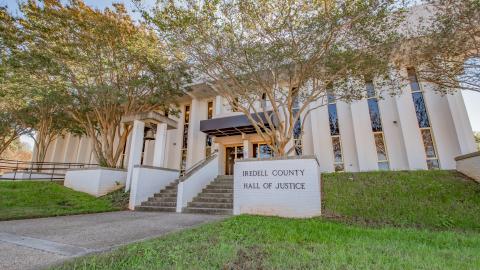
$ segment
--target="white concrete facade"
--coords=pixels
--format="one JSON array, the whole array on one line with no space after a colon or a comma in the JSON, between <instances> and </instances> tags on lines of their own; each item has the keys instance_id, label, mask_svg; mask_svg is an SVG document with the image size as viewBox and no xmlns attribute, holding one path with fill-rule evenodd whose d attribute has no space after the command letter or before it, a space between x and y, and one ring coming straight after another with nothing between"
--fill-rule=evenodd
<instances>
[{"instance_id":1,"label":"white concrete facade","mask_svg":"<svg viewBox=\"0 0 480 270\"><path fill-rule=\"evenodd\" d=\"M233 112L225 104L225 99L204 89L187 94L179 103L180 115L168 117L176 121L177 128L167 130L164 124L157 124L155 140L142 143L144 124L136 121L127 143L123 165L130 172L127 178L127 189L129 185L133 166L144 165L181 170L183 135L187 135L185 170L206 158L206 145L207 135L199 129L201 121L208 119L208 104L212 105L213 114L210 118L215 119L241 115L241 113ZM391 97L387 94L380 94L378 104L383 130L384 146L390 170L409 170L428 169L426 153L421 130L417 121L416 111L411 90L407 84L399 95ZM456 169L454 157L477 151L472 130L461 94L457 93L442 96L434 92L428 84L420 82L433 136L434 145L440 169ZM369 109L366 99L350 103L340 102L336 104L344 171L370 171L379 170L376 143L369 113ZM304 155L316 155L321 172L335 172L334 150L330 131L328 106L322 106L312 111L306 119L306 123L302 123ZM64 162L96 163L91 140L85 137L78 137L68 134L52 142L45 161ZM214 137L212 148L219 151L219 163L225 163L226 147L242 146L245 152L242 158L254 157L254 146L265 142L257 134L245 134L241 136ZM184 124L185 107L189 105L190 115L188 125ZM220 165L219 174L224 173L224 165ZM141 163L142 149L144 158ZM188 126L188 133L183 131ZM312 109L317 104L311 104ZM159 139L163 143L156 143Z\"/></svg>"}]
</instances>

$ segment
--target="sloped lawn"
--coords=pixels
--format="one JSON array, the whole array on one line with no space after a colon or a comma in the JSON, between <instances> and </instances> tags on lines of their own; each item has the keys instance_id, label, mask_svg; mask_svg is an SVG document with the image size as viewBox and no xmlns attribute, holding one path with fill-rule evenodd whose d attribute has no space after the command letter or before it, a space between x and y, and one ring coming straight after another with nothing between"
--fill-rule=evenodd
<instances>
[{"instance_id":1,"label":"sloped lawn","mask_svg":"<svg viewBox=\"0 0 480 270\"><path fill-rule=\"evenodd\" d=\"M345 173L324 175L324 206L327 217L308 219L286 219L274 217L244 216L232 217L223 221L168 235L164 237L126 246L108 253L84 257L54 268L57 269L403 269L480 269L479 185L453 172L436 171L432 172L382 172L353 174Z\"/></svg>"},{"instance_id":2,"label":"sloped lawn","mask_svg":"<svg viewBox=\"0 0 480 270\"><path fill-rule=\"evenodd\" d=\"M99 198L80 192L74 191L63 186L52 182L28 181L0 181L0 220L22 219L66 215L102 212L121 210L123 208L121 204L123 194L115 194L109 195Z\"/></svg>"},{"instance_id":3,"label":"sloped lawn","mask_svg":"<svg viewBox=\"0 0 480 270\"><path fill-rule=\"evenodd\" d=\"M468 179L456 172L448 171L412 171L408 172L379 172L357 173L336 173L323 175L323 202L324 214L328 217L341 220L350 223L372 225L391 225L395 226L463 230L472 230L480 232L480 184Z\"/></svg>"}]
</instances>

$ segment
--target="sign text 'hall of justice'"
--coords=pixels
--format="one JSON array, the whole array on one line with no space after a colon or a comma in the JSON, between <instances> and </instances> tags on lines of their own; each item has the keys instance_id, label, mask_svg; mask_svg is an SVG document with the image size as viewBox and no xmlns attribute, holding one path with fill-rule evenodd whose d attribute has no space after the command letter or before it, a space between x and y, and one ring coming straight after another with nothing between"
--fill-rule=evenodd
<instances>
[{"instance_id":1,"label":"sign text 'hall of justice'","mask_svg":"<svg viewBox=\"0 0 480 270\"><path fill-rule=\"evenodd\" d=\"M270 177L275 177L300 178L304 176L305 170L303 169L274 169L269 171L267 170L248 170L242 171L242 176L245 177L265 178ZM242 185L243 189L248 189L252 190L257 189L262 189L291 190L305 190L305 182L275 182L275 186L273 182L246 182Z\"/></svg>"}]
</instances>

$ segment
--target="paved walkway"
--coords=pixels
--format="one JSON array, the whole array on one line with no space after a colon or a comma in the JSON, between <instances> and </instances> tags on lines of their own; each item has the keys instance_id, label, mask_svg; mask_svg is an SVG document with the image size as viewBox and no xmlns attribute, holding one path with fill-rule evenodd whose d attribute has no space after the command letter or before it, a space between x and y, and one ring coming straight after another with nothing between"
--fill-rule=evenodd
<instances>
[{"instance_id":1,"label":"paved walkway","mask_svg":"<svg viewBox=\"0 0 480 270\"><path fill-rule=\"evenodd\" d=\"M93 252L105 251L125 244L151 238L204 223L221 219L225 216L188 214L135 212L123 211L125 212L116 212L70 216L0 222L0 269L5 270L16 269L41 269L66 260Z\"/></svg>"}]
</instances>

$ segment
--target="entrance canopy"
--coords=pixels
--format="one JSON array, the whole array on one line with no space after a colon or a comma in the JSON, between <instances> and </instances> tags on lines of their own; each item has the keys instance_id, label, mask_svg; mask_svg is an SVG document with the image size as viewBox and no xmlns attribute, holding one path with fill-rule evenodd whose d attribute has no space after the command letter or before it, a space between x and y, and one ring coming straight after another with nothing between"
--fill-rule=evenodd
<instances>
[{"instance_id":1,"label":"entrance canopy","mask_svg":"<svg viewBox=\"0 0 480 270\"><path fill-rule=\"evenodd\" d=\"M237 115L235 116L223 117L200 121L200 130L205 133L209 135L218 137L231 136L245 134L252 134L257 132L254 127L249 120L246 115ZM269 126L268 122L266 118L265 113L262 112L257 114L252 114L252 119L258 119L263 122L265 126ZM276 122L275 119L271 119L275 126ZM266 113L271 114L271 111Z\"/></svg>"}]
</instances>

